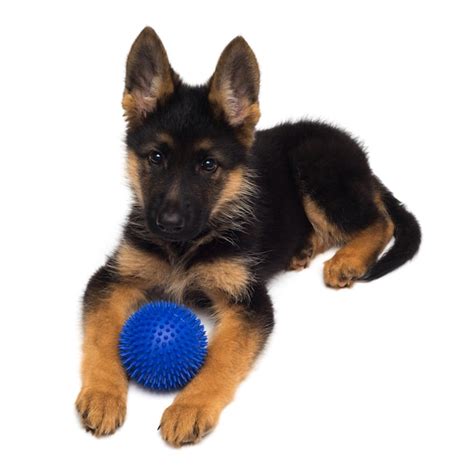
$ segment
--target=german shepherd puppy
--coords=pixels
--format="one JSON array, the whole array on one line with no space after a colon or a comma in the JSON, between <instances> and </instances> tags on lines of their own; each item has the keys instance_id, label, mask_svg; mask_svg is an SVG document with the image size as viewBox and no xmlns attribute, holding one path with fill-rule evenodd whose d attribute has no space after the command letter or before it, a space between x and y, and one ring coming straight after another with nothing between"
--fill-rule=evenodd
<instances>
[{"instance_id":1,"label":"german shepherd puppy","mask_svg":"<svg viewBox=\"0 0 474 474\"><path fill-rule=\"evenodd\" d=\"M76 403L85 427L98 435L112 434L125 419L128 380L118 356L118 336L127 317L146 301L159 298L210 309L218 321L205 364L196 377L180 392L171 406L162 414L161 436L174 447L197 442L213 428L264 345L274 325L272 305L265 284L279 271L304 269L316 255L334 246L340 248L324 266L324 283L331 288L351 287L357 280L374 280L397 268L417 253L421 236L417 221L372 173L362 147L345 132L324 123L309 121L286 123L268 130L254 131L259 118L259 69L253 51L242 37L237 37L226 46L208 83L193 87L184 83L170 65L164 46L152 28L145 28L133 44L127 60L123 106L128 124L126 139L128 174L134 200L119 246L108 260L91 278L84 295L84 336L81 390ZM378 257L394 236L394 244L382 257Z\"/></svg>"}]
</instances>

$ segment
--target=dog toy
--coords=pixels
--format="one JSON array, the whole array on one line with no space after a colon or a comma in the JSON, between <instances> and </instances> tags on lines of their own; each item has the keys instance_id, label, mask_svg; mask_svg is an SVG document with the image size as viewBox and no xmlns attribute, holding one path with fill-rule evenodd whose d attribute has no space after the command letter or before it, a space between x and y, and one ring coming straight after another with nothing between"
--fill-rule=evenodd
<instances>
[{"instance_id":1,"label":"dog toy","mask_svg":"<svg viewBox=\"0 0 474 474\"><path fill-rule=\"evenodd\" d=\"M119 342L119 351L122 362L129 376L137 382L147 388L166 391L179 389L189 382L196 374L203 364L207 353L207 337L203 325L190 309L170 302L161 301L148 303L132 314L125 324L121 332Z\"/></svg>"}]
</instances>

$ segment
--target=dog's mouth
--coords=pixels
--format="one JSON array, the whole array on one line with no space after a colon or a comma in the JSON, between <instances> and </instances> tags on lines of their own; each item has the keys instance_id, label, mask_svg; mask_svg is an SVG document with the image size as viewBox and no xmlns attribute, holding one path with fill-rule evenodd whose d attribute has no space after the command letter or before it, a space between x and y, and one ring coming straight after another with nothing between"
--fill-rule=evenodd
<instances>
[{"instance_id":1,"label":"dog's mouth","mask_svg":"<svg viewBox=\"0 0 474 474\"><path fill-rule=\"evenodd\" d=\"M197 239L202 235L206 234L207 230L205 225L197 225L169 226L160 225L159 221L151 214L148 215L146 220L148 231L156 238L163 241L178 243L183 243L193 241Z\"/></svg>"},{"instance_id":2,"label":"dog's mouth","mask_svg":"<svg viewBox=\"0 0 474 474\"><path fill-rule=\"evenodd\" d=\"M169 232L164 230L155 230L151 232L161 240L172 242L187 242L192 241L199 237L200 232L192 231Z\"/></svg>"}]
</instances>

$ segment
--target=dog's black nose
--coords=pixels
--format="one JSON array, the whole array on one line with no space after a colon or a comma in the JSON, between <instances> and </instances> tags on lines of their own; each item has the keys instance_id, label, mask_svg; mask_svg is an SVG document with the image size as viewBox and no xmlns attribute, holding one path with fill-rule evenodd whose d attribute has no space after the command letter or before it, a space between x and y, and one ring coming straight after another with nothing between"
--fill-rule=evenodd
<instances>
[{"instance_id":1,"label":"dog's black nose","mask_svg":"<svg viewBox=\"0 0 474 474\"><path fill-rule=\"evenodd\" d=\"M169 233L176 233L181 231L184 227L184 218L182 214L176 211L165 211L157 216L156 221L158 228Z\"/></svg>"}]
</instances>

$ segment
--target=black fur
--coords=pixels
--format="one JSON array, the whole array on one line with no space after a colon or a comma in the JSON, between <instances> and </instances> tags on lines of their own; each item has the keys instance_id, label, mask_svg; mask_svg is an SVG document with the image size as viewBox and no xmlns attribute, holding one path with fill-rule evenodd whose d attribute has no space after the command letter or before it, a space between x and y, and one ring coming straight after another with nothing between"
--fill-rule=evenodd
<instances>
[{"instance_id":1,"label":"black fur","mask_svg":"<svg viewBox=\"0 0 474 474\"><path fill-rule=\"evenodd\" d=\"M111 285L118 282L120 278L113 269L113 265L111 265L112 258L111 260L110 258L108 264L98 269L90 279L87 286L83 297L83 301L85 312L93 310L96 305L105 297L107 296L109 289Z\"/></svg>"},{"instance_id":2,"label":"black fur","mask_svg":"<svg viewBox=\"0 0 474 474\"><path fill-rule=\"evenodd\" d=\"M379 183L380 187L383 191L382 198L395 225L394 239L395 239L393 246L384 254L380 258L362 279L365 281L371 281L379 278L396 269L415 256L420 246L422 236L420 227L414 215L408 211L402 203L397 199L393 195L386 187Z\"/></svg>"}]
</instances>

